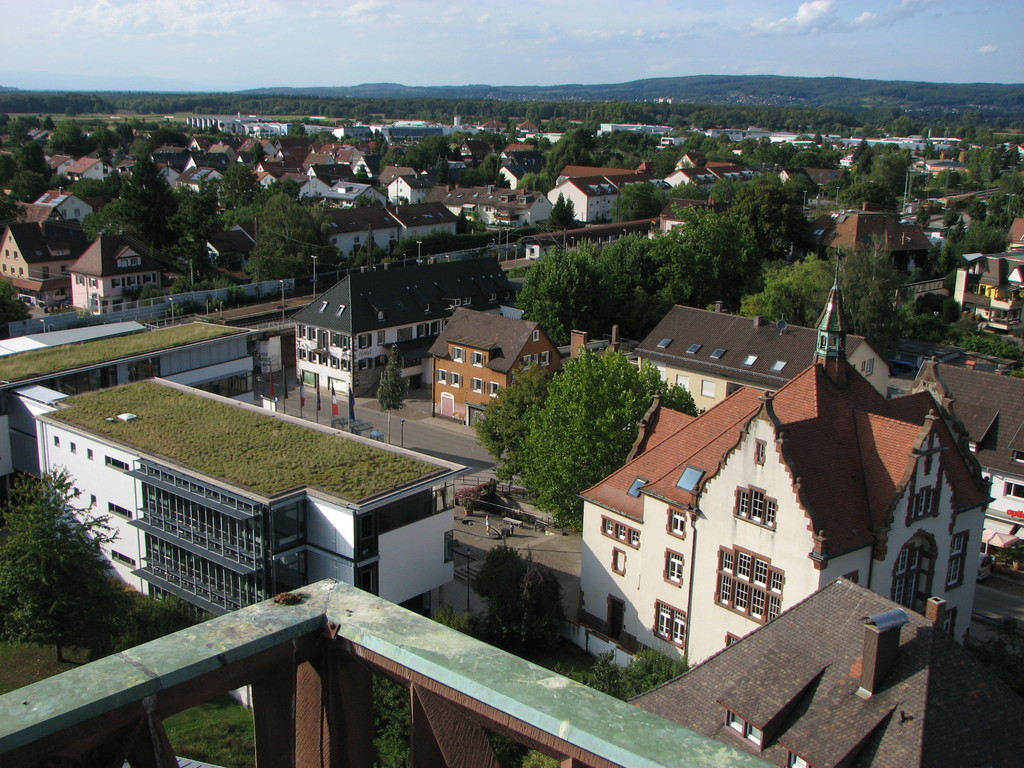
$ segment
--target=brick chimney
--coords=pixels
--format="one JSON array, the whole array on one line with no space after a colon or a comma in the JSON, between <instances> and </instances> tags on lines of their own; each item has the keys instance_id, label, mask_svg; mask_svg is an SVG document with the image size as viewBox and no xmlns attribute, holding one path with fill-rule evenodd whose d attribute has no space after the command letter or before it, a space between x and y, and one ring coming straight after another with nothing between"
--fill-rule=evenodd
<instances>
[{"instance_id":1,"label":"brick chimney","mask_svg":"<svg viewBox=\"0 0 1024 768\"><path fill-rule=\"evenodd\" d=\"M753 326L756 328L766 325L767 321L765 317L758 315L753 317Z\"/></svg>"},{"instance_id":2,"label":"brick chimney","mask_svg":"<svg viewBox=\"0 0 1024 768\"><path fill-rule=\"evenodd\" d=\"M714 310L717 314L723 312L724 304L723 300L718 300L714 302Z\"/></svg>"},{"instance_id":3,"label":"brick chimney","mask_svg":"<svg viewBox=\"0 0 1024 768\"><path fill-rule=\"evenodd\" d=\"M608 348L613 351L618 351L620 347L619 332L619 325L613 324L611 332L611 339Z\"/></svg>"},{"instance_id":4,"label":"brick chimney","mask_svg":"<svg viewBox=\"0 0 1024 768\"><path fill-rule=\"evenodd\" d=\"M925 616L932 624L936 628L942 628L945 618L947 607L947 602L943 599L937 596L933 596L926 601L926 609Z\"/></svg>"},{"instance_id":5,"label":"brick chimney","mask_svg":"<svg viewBox=\"0 0 1024 768\"><path fill-rule=\"evenodd\" d=\"M856 693L861 698L868 699L880 689L883 680L892 667L898 655L901 627L909 621L908 615L902 609L893 609L867 617L864 626L865 630L862 669L860 686Z\"/></svg>"},{"instance_id":6,"label":"brick chimney","mask_svg":"<svg viewBox=\"0 0 1024 768\"><path fill-rule=\"evenodd\" d=\"M589 340L589 335L586 331L572 330L570 341L570 357L574 359L578 358L582 349L585 347Z\"/></svg>"}]
</instances>

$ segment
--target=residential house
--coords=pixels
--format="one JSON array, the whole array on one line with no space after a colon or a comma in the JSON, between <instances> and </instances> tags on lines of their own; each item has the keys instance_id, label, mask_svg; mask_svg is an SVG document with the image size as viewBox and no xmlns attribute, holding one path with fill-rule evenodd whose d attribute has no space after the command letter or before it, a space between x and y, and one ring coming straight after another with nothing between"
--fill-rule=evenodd
<instances>
[{"instance_id":1,"label":"residential house","mask_svg":"<svg viewBox=\"0 0 1024 768\"><path fill-rule=\"evenodd\" d=\"M490 144L482 140L469 138L465 140L459 147L459 152L461 159L465 162L468 167L474 168L480 165L487 156L493 153L493 149Z\"/></svg>"},{"instance_id":2,"label":"residential house","mask_svg":"<svg viewBox=\"0 0 1024 768\"><path fill-rule=\"evenodd\" d=\"M247 222L235 226L226 231L212 233L206 245L211 264L218 268L243 272L247 270L247 261L255 247L255 222Z\"/></svg>"},{"instance_id":3,"label":"residential house","mask_svg":"<svg viewBox=\"0 0 1024 768\"><path fill-rule=\"evenodd\" d=\"M337 204L343 207L351 207L361 205L386 205L387 201L386 197L370 184L360 183L352 181L338 181L322 196L333 204Z\"/></svg>"},{"instance_id":4,"label":"residential house","mask_svg":"<svg viewBox=\"0 0 1024 768\"><path fill-rule=\"evenodd\" d=\"M135 298L143 287L149 285L159 289L162 284L163 265L153 257L147 249L128 236L102 233L90 244L69 269L72 282L72 304L92 314L102 314L119 307L129 298Z\"/></svg>"},{"instance_id":5,"label":"residential house","mask_svg":"<svg viewBox=\"0 0 1024 768\"><path fill-rule=\"evenodd\" d=\"M523 177L527 174L540 172L543 168L543 155L535 149L511 149L507 146L500 156L501 166L498 173L508 182L511 189L517 189Z\"/></svg>"},{"instance_id":6,"label":"residential house","mask_svg":"<svg viewBox=\"0 0 1024 768\"><path fill-rule=\"evenodd\" d=\"M0 238L0 276L12 284L16 294L32 305L49 308L71 301L71 282L69 270L89 243L77 221L58 221L12 222L5 227Z\"/></svg>"},{"instance_id":7,"label":"residential house","mask_svg":"<svg viewBox=\"0 0 1024 768\"><path fill-rule=\"evenodd\" d=\"M925 617L846 579L838 579L682 676L631 700L635 705L727 745L754 755L767 764L787 768L810 766L884 766L919 767L985 765L994 768L1012 768L1020 763L1018 746L1007 736L1024 717L1024 702L976 658L950 638L944 625L948 617L941 599L927 602ZM998 706L981 705L981 701L998 701Z\"/></svg>"},{"instance_id":8,"label":"residential house","mask_svg":"<svg viewBox=\"0 0 1024 768\"><path fill-rule=\"evenodd\" d=\"M610 178L622 176L623 177L631 177L640 172L640 169L608 168L593 166L587 166L567 165L560 172L556 179L556 184L564 180L572 178L603 177Z\"/></svg>"},{"instance_id":9,"label":"residential house","mask_svg":"<svg viewBox=\"0 0 1024 768\"><path fill-rule=\"evenodd\" d=\"M690 391L698 408L705 410L722 401L741 387L776 391L807 368L815 360L817 337L815 329L771 321L759 316L753 318L677 305L672 308L639 345L636 351L639 358L656 366L667 384L680 386ZM861 336L848 334L846 338L846 357L850 364L882 395L886 395L889 370L886 360Z\"/></svg>"},{"instance_id":10,"label":"residential house","mask_svg":"<svg viewBox=\"0 0 1024 768\"><path fill-rule=\"evenodd\" d=\"M203 323L192 323L151 330L131 321L57 331L9 340L5 344L18 350L0 357L0 492L5 498L17 473L39 474L40 468L34 415L66 397L157 376L233 398L253 391L253 331Z\"/></svg>"},{"instance_id":11,"label":"residential house","mask_svg":"<svg viewBox=\"0 0 1024 768\"><path fill-rule=\"evenodd\" d=\"M25 206L26 214L24 219L28 221L61 220L74 220L81 221L94 210L93 205L71 193L53 189L47 191L32 203Z\"/></svg>"},{"instance_id":12,"label":"residential house","mask_svg":"<svg viewBox=\"0 0 1024 768\"><path fill-rule=\"evenodd\" d=\"M986 533L1017 535L1024 527L1024 379L931 361L927 361L922 366L913 385L913 391L928 390L940 405L940 413L952 430L961 440L961 450L980 466L983 476L990 484L989 493L993 497L986 512Z\"/></svg>"},{"instance_id":13,"label":"residential house","mask_svg":"<svg viewBox=\"0 0 1024 768\"><path fill-rule=\"evenodd\" d=\"M538 323L460 307L454 313L430 349L434 373L432 380L432 415L474 425L492 399L513 383L516 371L527 365L538 365L556 372L560 367L560 353Z\"/></svg>"},{"instance_id":14,"label":"residential house","mask_svg":"<svg viewBox=\"0 0 1024 768\"><path fill-rule=\"evenodd\" d=\"M514 300L514 290L495 259L487 258L423 264L394 265L382 264L375 269L351 273L296 315L296 373L307 387L347 394L350 390L360 396L374 394L392 347L396 344L403 360L403 377L409 380L410 388L419 388L431 375L429 349L453 312L460 307L496 312L502 303Z\"/></svg>"},{"instance_id":15,"label":"residential house","mask_svg":"<svg viewBox=\"0 0 1024 768\"><path fill-rule=\"evenodd\" d=\"M101 545L114 570L129 584L147 595L173 594L213 614L223 614L325 578L334 578L390 600L424 611L437 604L438 589L453 578L451 539L454 480L463 467L233 400L165 381L145 381L69 398L37 414L40 466L46 470L67 469L81 498L89 499L93 509L107 514L117 538ZM255 462L253 435L260 448Z\"/></svg>"},{"instance_id":16,"label":"residential house","mask_svg":"<svg viewBox=\"0 0 1024 768\"><path fill-rule=\"evenodd\" d=\"M552 248L573 249L585 242L599 244L608 244L631 234L641 234L647 236L651 234L655 223L650 218L636 221L601 224L523 237L520 241L527 259L542 259Z\"/></svg>"},{"instance_id":17,"label":"residential house","mask_svg":"<svg viewBox=\"0 0 1024 768\"><path fill-rule=\"evenodd\" d=\"M99 159L94 157L82 157L64 168L64 173L71 182L77 181L84 178L100 180L104 180L109 176L112 171L111 166Z\"/></svg>"},{"instance_id":18,"label":"residential house","mask_svg":"<svg viewBox=\"0 0 1024 768\"><path fill-rule=\"evenodd\" d=\"M659 230L663 233L682 225L685 221L680 213L689 208L700 208L709 209L721 214L730 208L731 204L710 200L671 198L658 216Z\"/></svg>"},{"instance_id":19,"label":"residential house","mask_svg":"<svg viewBox=\"0 0 1024 768\"><path fill-rule=\"evenodd\" d=\"M875 242L880 243L889 254L894 265L903 271L912 271L916 265L923 265L932 247L922 228L915 224L906 224L899 221L895 214L862 210L855 210L821 215L809 224L807 229L809 236L798 241L798 245L822 258L826 257L828 248L851 250L861 247L872 247Z\"/></svg>"},{"instance_id":20,"label":"residential house","mask_svg":"<svg viewBox=\"0 0 1024 768\"><path fill-rule=\"evenodd\" d=\"M964 636L973 607L976 565L988 497L980 478L957 449L956 438L937 413L936 401L926 392L888 400L864 379L846 359L846 335L840 290L834 286L818 325L814 362L774 393L744 387L694 419L654 406L640 432L631 459L620 469L581 494L584 500L581 617L585 624L629 647L648 646L700 662L842 576L919 612L933 596L945 600L948 630L958 639Z\"/></svg>"},{"instance_id":21,"label":"residential house","mask_svg":"<svg viewBox=\"0 0 1024 768\"><path fill-rule=\"evenodd\" d=\"M210 167L198 167L195 166L185 169L175 180L174 187L187 187L192 190L198 192L202 186L218 181L223 178L223 174L219 171Z\"/></svg>"},{"instance_id":22,"label":"residential house","mask_svg":"<svg viewBox=\"0 0 1024 768\"><path fill-rule=\"evenodd\" d=\"M611 221L614 207L618 199L620 187L632 183L647 183L650 175L631 172L627 175L572 177L566 178L555 185L546 196L553 206L561 195L573 205L576 220L590 223Z\"/></svg>"},{"instance_id":23,"label":"residential house","mask_svg":"<svg viewBox=\"0 0 1024 768\"><path fill-rule=\"evenodd\" d=\"M475 219L488 226L504 226L513 227L530 226L549 219L552 203L541 193L523 189L514 191L493 186L479 187L461 187L453 185L433 187L427 200L442 204L455 215L461 214L470 219Z\"/></svg>"},{"instance_id":24,"label":"residential house","mask_svg":"<svg viewBox=\"0 0 1024 768\"><path fill-rule=\"evenodd\" d=\"M1008 251L1012 253L1024 250L1024 218L1020 217L1015 217L1012 223L1009 232L1009 238Z\"/></svg>"},{"instance_id":25,"label":"residential house","mask_svg":"<svg viewBox=\"0 0 1024 768\"><path fill-rule=\"evenodd\" d=\"M425 202L435 184L433 178L428 174L414 174L395 176L386 186L388 201L397 204L415 204Z\"/></svg>"},{"instance_id":26,"label":"residential house","mask_svg":"<svg viewBox=\"0 0 1024 768\"><path fill-rule=\"evenodd\" d=\"M968 265L957 269L953 297L959 304L963 312L973 313L990 331L1007 332L1020 326L1024 304L1024 254L968 254L964 257Z\"/></svg>"},{"instance_id":27,"label":"residential house","mask_svg":"<svg viewBox=\"0 0 1024 768\"><path fill-rule=\"evenodd\" d=\"M401 235L401 227L384 206L365 206L364 207L332 208L327 209L329 232L329 244L337 249L345 258L352 258L360 251L377 247L389 253L397 244Z\"/></svg>"},{"instance_id":28,"label":"residential house","mask_svg":"<svg viewBox=\"0 0 1024 768\"><path fill-rule=\"evenodd\" d=\"M424 203L396 206L389 206L386 210L398 223L401 229L400 239L409 239L416 240L434 234L455 234L458 221L458 217L441 204L436 202L422 202Z\"/></svg>"}]
</instances>

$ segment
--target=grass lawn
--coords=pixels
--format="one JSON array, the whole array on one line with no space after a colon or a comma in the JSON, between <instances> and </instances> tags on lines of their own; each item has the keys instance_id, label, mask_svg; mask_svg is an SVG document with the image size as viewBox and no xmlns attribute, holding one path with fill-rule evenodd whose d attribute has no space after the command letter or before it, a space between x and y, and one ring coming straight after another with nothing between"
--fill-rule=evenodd
<instances>
[{"instance_id":1,"label":"grass lawn","mask_svg":"<svg viewBox=\"0 0 1024 768\"><path fill-rule=\"evenodd\" d=\"M169 718L164 724L176 755L229 768L253 768L255 764L253 719L250 711L225 695ZM53 646L7 643L0 643L0 695L76 667L76 662L86 662L85 654L77 649L66 650L65 655L75 661L58 663Z\"/></svg>"}]
</instances>

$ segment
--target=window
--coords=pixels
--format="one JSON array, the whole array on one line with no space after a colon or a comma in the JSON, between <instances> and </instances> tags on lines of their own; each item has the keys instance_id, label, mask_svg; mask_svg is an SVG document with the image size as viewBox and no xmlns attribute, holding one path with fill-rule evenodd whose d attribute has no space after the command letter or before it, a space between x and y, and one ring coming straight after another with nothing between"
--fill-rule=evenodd
<instances>
[{"instance_id":1,"label":"window","mask_svg":"<svg viewBox=\"0 0 1024 768\"><path fill-rule=\"evenodd\" d=\"M676 385L687 391L690 391L690 383L689 376L678 374L676 376Z\"/></svg>"},{"instance_id":2,"label":"window","mask_svg":"<svg viewBox=\"0 0 1024 768\"><path fill-rule=\"evenodd\" d=\"M110 456L105 456L105 462L106 466L123 471L128 471L130 468L128 463Z\"/></svg>"},{"instance_id":3,"label":"window","mask_svg":"<svg viewBox=\"0 0 1024 768\"><path fill-rule=\"evenodd\" d=\"M967 546L969 538L969 532L965 531L954 534L951 538L950 549L950 556L948 568L946 585L947 589L959 586L963 584L967 551Z\"/></svg>"},{"instance_id":4,"label":"window","mask_svg":"<svg viewBox=\"0 0 1024 768\"><path fill-rule=\"evenodd\" d=\"M943 620L943 630L949 634L954 636L957 613L957 607L947 607Z\"/></svg>"},{"instance_id":5,"label":"window","mask_svg":"<svg viewBox=\"0 0 1024 768\"><path fill-rule=\"evenodd\" d=\"M665 603L655 602L655 615L656 621L654 630L656 635L678 646L684 646L686 637L686 613Z\"/></svg>"},{"instance_id":6,"label":"window","mask_svg":"<svg viewBox=\"0 0 1024 768\"><path fill-rule=\"evenodd\" d=\"M89 448L87 448L87 459L90 460L94 460L94 453L93 449Z\"/></svg>"},{"instance_id":7,"label":"window","mask_svg":"<svg viewBox=\"0 0 1024 768\"><path fill-rule=\"evenodd\" d=\"M760 440L756 440L755 445L755 463L763 465L765 463L766 453L766 441Z\"/></svg>"},{"instance_id":8,"label":"window","mask_svg":"<svg viewBox=\"0 0 1024 768\"><path fill-rule=\"evenodd\" d=\"M461 374L454 371L450 373L450 385L453 387L461 387Z\"/></svg>"},{"instance_id":9,"label":"window","mask_svg":"<svg viewBox=\"0 0 1024 768\"><path fill-rule=\"evenodd\" d=\"M717 602L721 605L748 616L756 621L763 622L773 618L781 612L781 602L784 580L783 571L771 567L770 561L755 554L738 549L734 550L721 548L719 554Z\"/></svg>"},{"instance_id":10,"label":"window","mask_svg":"<svg viewBox=\"0 0 1024 768\"><path fill-rule=\"evenodd\" d=\"M540 353L540 364L545 366L549 365L550 361L550 351L544 351Z\"/></svg>"},{"instance_id":11,"label":"window","mask_svg":"<svg viewBox=\"0 0 1024 768\"><path fill-rule=\"evenodd\" d=\"M1020 484L1009 481L1005 483L1004 490L1004 495L1024 499L1024 484Z\"/></svg>"},{"instance_id":12,"label":"window","mask_svg":"<svg viewBox=\"0 0 1024 768\"><path fill-rule=\"evenodd\" d=\"M474 393L483 393L483 383L482 379L476 378L471 378L471 388Z\"/></svg>"},{"instance_id":13,"label":"window","mask_svg":"<svg viewBox=\"0 0 1024 768\"><path fill-rule=\"evenodd\" d=\"M111 559L117 561L134 568L137 564L135 560L115 550L111 550Z\"/></svg>"},{"instance_id":14,"label":"window","mask_svg":"<svg viewBox=\"0 0 1024 768\"><path fill-rule=\"evenodd\" d=\"M613 548L612 553L612 557L611 568L613 572L621 575L625 573L626 554L624 551L617 548Z\"/></svg>"},{"instance_id":15,"label":"window","mask_svg":"<svg viewBox=\"0 0 1024 768\"><path fill-rule=\"evenodd\" d=\"M639 548L640 544L640 531L636 529L606 517L602 517L602 533L606 536L616 539L634 548Z\"/></svg>"},{"instance_id":16,"label":"window","mask_svg":"<svg viewBox=\"0 0 1024 768\"><path fill-rule=\"evenodd\" d=\"M77 445L75 442L71 442L69 445L70 452L73 454L77 454Z\"/></svg>"},{"instance_id":17,"label":"window","mask_svg":"<svg viewBox=\"0 0 1024 768\"><path fill-rule=\"evenodd\" d=\"M747 366L751 366L755 363L758 358L758 355L751 354L747 355L743 361L743 365Z\"/></svg>"},{"instance_id":18,"label":"window","mask_svg":"<svg viewBox=\"0 0 1024 768\"><path fill-rule=\"evenodd\" d=\"M538 342L539 340L539 330L535 329L532 334L532 341L534 342Z\"/></svg>"},{"instance_id":19,"label":"window","mask_svg":"<svg viewBox=\"0 0 1024 768\"><path fill-rule=\"evenodd\" d=\"M771 370L777 373L782 371L785 367L787 365L787 361L778 360L772 365Z\"/></svg>"},{"instance_id":20,"label":"window","mask_svg":"<svg viewBox=\"0 0 1024 768\"><path fill-rule=\"evenodd\" d=\"M384 345L386 342L386 331L382 330L377 332L377 345Z\"/></svg>"},{"instance_id":21,"label":"window","mask_svg":"<svg viewBox=\"0 0 1024 768\"><path fill-rule=\"evenodd\" d=\"M809 768L808 762L793 752L788 752L787 764L787 768Z\"/></svg>"},{"instance_id":22,"label":"window","mask_svg":"<svg viewBox=\"0 0 1024 768\"><path fill-rule=\"evenodd\" d=\"M677 584L681 584L683 577L684 557L680 554L667 549L666 554L665 577L668 581Z\"/></svg>"},{"instance_id":23,"label":"window","mask_svg":"<svg viewBox=\"0 0 1024 768\"><path fill-rule=\"evenodd\" d=\"M736 490L736 502L734 510L735 516L745 519L762 526L774 528L777 515L777 501L766 496L762 490L751 487L741 488Z\"/></svg>"},{"instance_id":24,"label":"window","mask_svg":"<svg viewBox=\"0 0 1024 768\"><path fill-rule=\"evenodd\" d=\"M53 443L54 447L60 447L60 437L55 435L53 438Z\"/></svg>"},{"instance_id":25,"label":"window","mask_svg":"<svg viewBox=\"0 0 1024 768\"><path fill-rule=\"evenodd\" d=\"M686 351L687 354L695 354L701 349L702 345L698 343L690 344Z\"/></svg>"},{"instance_id":26,"label":"window","mask_svg":"<svg viewBox=\"0 0 1024 768\"><path fill-rule=\"evenodd\" d=\"M496 382L488 382L488 394L492 397L496 397L500 389L500 385Z\"/></svg>"},{"instance_id":27,"label":"window","mask_svg":"<svg viewBox=\"0 0 1024 768\"><path fill-rule=\"evenodd\" d=\"M715 360L720 360L725 354L726 350L722 348L717 348L710 354L710 359Z\"/></svg>"},{"instance_id":28,"label":"window","mask_svg":"<svg viewBox=\"0 0 1024 768\"><path fill-rule=\"evenodd\" d=\"M463 348L457 347L452 347L452 357L453 361L458 362L464 362L465 358L465 352Z\"/></svg>"},{"instance_id":29,"label":"window","mask_svg":"<svg viewBox=\"0 0 1024 768\"><path fill-rule=\"evenodd\" d=\"M132 519L133 516L131 511L113 503L108 503L108 512L128 520Z\"/></svg>"},{"instance_id":30,"label":"window","mask_svg":"<svg viewBox=\"0 0 1024 768\"><path fill-rule=\"evenodd\" d=\"M319 313L323 313L325 311L329 304L329 302L325 300L326 301L322 301L319 309Z\"/></svg>"},{"instance_id":31,"label":"window","mask_svg":"<svg viewBox=\"0 0 1024 768\"><path fill-rule=\"evenodd\" d=\"M438 369L437 374L437 381L442 384L447 384L448 375L447 371L443 369Z\"/></svg>"},{"instance_id":32,"label":"window","mask_svg":"<svg viewBox=\"0 0 1024 768\"><path fill-rule=\"evenodd\" d=\"M929 487L925 487L916 492L912 498L908 511L908 522L932 515L937 513L937 509L938 495L935 488Z\"/></svg>"},{"instance_id":33,"label":"window","mask_svg":"<svg viewBox=\"0 0 1024 768\"><path fill-rule=\"evenodd\" d=\"M484 363L484 353L477 351L473 351L471 357L473 366L482 366Z\"/></svg>"},{"instance_id":34,"label":"window","mask_svg":"<svg viewBox=\"0 0 1024 768\"><path fill-rule=\"evenodd\" d=\"M686 517L683 511L673 508L669 508L669 532L672 534L681 538L685 538L686 532Z\"/></svg>"},{"instance_id":35,"label":"window","mask_svg":"<svg viewBox=\"0 0 1024 768\"><path fill-rule=\"evenodd\" d=\"M930 595L935 556L935 548L934 541L920 534L911 539L900 551L894 563L890 599L919 612L924 612L925 602Z\"/></svg>"},{"instance_id":36,"label":"window","mask_svg":"<svg viewBox=\"0 0 1024 768\"><path fill-rule=\"evenodd\" d=\"M701 385L701 393L703 397L714 398L716 389L714 381L706 380L702 380Z\"/></svg>"},{"instance_id":37,"label":"window","mask_svg":"<svg viewBox=\"0 0 1024 768\"><path fill-rule=\"evenodd\" d=\"M869 376L873 374L874 363L874 359L870 358L861 362L860 369L865 376Z\"/></svg>"},{"instance_id":38,"label":"window","mask_svg":"<svg viewBox=\"0 0 1024 768\"><path fill-rule=\"evenodd\" d=\"M368 333L360 334L359 335L357 340L358 348L362 349L369 348L372 344L372 335Z\"/></svg>"}]
</instances>

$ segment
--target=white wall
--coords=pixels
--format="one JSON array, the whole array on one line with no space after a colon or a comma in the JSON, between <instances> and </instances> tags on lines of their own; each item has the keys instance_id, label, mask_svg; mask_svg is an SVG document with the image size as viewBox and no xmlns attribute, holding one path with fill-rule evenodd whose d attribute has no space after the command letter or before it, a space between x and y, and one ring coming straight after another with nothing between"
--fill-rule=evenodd
<instances>
[{"instance_id":1,"label":"white wall","mask_svg":"<svg viewBox=\"0 0 1024 768\"><path fill-rule=\"evenodd\" d=\"M378 542L380 561L378 578L379 582L379 596L392 602L399 603L448 583L453 579L453 561L445 562L445 533L452 529L453 520L450 513L442 512L408 525L390 531L380 536Z\"/></svg>"}]
</instances>

